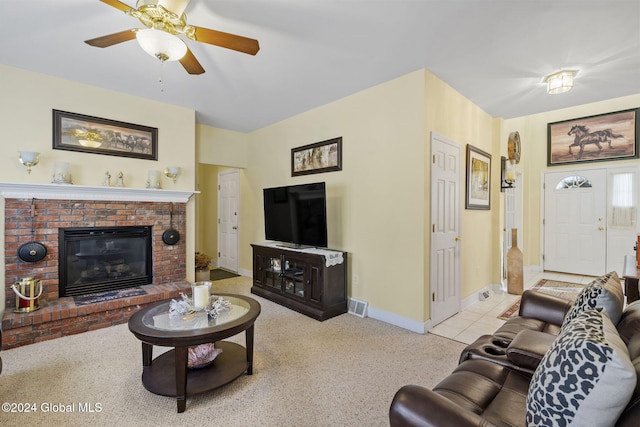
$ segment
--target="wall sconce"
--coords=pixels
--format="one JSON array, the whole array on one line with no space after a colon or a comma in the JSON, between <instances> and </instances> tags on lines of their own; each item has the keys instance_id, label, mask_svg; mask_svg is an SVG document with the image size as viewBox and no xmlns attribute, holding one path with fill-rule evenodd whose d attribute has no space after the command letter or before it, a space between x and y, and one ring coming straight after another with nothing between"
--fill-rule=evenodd
<instances>
[{"instance_id":1,"label":"wall sconce","mask_svg":"<svg viewBox=\"0 0 640 427\"><path fill-rule=\"evenodd\" d=\"M566 92L570 90L573 86L573 81L577 71L571 70L563 70L556 73L551 74L545 77L545 81L547 84L547 94L558 94Z\"/></svg>"},{"instance_id":2,"label":"wall sconce","mask_svg":"<svg viewBox=\"0 0 640 427\"><path fill-rule=\"evenodd\" d=\"M22 164L27 167L27 171L30 175L31 171L31 168L39 163L39 158L40 152L24 151L19 151L19 159Z\"/></svg>"},{"instance_id":3,"label":"wall sconce","mask_svg":"<svg viewBox=\"0 0 640 427\"><path fill-rule=\"evenodd\" d=\"M164 171L165 176L172 179L175 185L177 177L180 173L180 167L172 166L168 166Z\"/></svg>"},{"instance_id":4,"label":"wall sconce","mask_svg":"<svg viewBox=\"0 0 640 427\"><path fill-rule=\"evenodd\" d=\"M501 193L506 189L510 189L515 188L515 169L514 160L505 158L504 156L501 156Z\"/></svg>"}]
</instances>

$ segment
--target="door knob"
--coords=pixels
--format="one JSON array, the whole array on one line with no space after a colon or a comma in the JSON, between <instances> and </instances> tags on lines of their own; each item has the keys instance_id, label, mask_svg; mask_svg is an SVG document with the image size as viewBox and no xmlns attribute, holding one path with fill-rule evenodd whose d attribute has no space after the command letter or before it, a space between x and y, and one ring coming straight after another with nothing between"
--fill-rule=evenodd
<instances>
[{"instance_id":1,"label":"door knob","mask_svg":"<svg viewBox=\"0 0 640 427\"><path fill-rule=\"evenodd\" d=\"M461 237L460 236L456 236L455 239L456 242L461 240Z\"/></svg>"},{"instance_id":2,"label":"door knob","mask_svg":"<svg viewBox=\"0 0 640 427\"><path fill-rule=\"evenodd\" d=\"M601 226L597 228L599 229L597 230L601 231L605 230L605 228Z\"/></svg>"}]
</instances>

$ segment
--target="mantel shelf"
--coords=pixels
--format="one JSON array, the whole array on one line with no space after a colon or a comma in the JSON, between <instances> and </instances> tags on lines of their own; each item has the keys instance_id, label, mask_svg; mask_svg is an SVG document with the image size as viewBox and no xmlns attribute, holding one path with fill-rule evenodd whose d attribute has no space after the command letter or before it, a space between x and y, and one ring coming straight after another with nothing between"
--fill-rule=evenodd
<instances>
[{"instance_id":1,"label":"mantel shelf","mask_svg":"<svg viewBox=\"0 0 640 427\"><path fill-rule=\"evenodd\" d=\"M27 199L35 198L40 199L73 200L125 201L156 202L169 202L186 203L193 194L200 193L196 191L172 190L137 188L75 185L14 183L0 182L0 195L4 198Z\"/></svg>"}]
</instances>

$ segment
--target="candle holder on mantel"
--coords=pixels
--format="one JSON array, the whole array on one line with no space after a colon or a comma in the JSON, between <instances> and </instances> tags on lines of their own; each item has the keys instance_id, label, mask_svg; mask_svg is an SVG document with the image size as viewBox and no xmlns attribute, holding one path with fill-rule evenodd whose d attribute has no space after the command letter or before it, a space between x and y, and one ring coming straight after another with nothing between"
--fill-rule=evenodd
<instances>
[{"instance_id":1,"label":"candle holder on mantel","mask_svg":"<svg viewBox=\"0 0 640 427\"><path fill-rule=\"evenodd\" d=\"M149 170L148 173L148 178L146 188L159 189L161 188L161 174L159 170Z\"/></svg>"},{"instance_id":2,"label":"candle holder on mantel","mask_svg":"<svg viewBox=\"0 0 640 427\"><path fill-rule=\"evenodd\" d=\"M52 183L59 184L72 184L72 177L70 173L70 164L67 162L56 162L55 164L54 173L52 179Z\"/></svg>"}]
</instances>

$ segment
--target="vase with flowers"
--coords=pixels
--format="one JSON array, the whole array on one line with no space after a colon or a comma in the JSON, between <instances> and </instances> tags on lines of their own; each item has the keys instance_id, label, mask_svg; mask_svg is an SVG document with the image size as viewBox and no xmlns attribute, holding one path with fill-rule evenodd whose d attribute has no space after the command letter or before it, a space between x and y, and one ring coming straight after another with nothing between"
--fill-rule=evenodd
<instances>
[{"instance_id":1,"label":"vase with flowers","mask_svg":"<svg viewBox=\"0 0 640 427\"><path fill-rule=\"evenodd\" d=\"M196 281L208 281L210 278L210 273L209 264L211 260L210 256L204 253L200 252L195 252L195 271Z\"/></svg>"}]
</instances>

